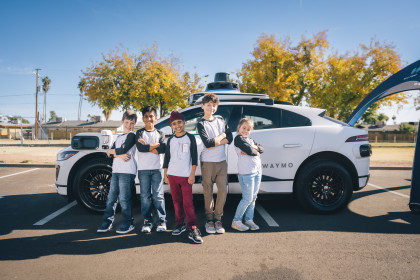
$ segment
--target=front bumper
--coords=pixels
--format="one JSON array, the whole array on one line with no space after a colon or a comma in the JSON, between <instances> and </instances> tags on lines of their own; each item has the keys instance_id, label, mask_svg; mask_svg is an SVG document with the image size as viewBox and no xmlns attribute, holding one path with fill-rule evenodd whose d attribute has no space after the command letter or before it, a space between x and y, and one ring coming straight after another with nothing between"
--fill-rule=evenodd
<instances>
[{"instance_id":1,"label":"front bumper","mask_svg":"<svg viewBox=\"0 0 420 280\"><path fill-rule=\"evenodd\" d=\"M367 175L363 176L359 176L358 181L359 179L359 188L355 189L355 191L358 191L362 189L366 186L368 182L370 177L370 173Z\"/></svg>"},{"instance_id":2,"label":"front bumper","mask_svg":"<svg viewBox=\"0 0 420 280\"><path fill-rule=\"evenodd\" d=\"M67 196L67 186L59 185L56 184L56 189L57 193L63 196Z\"/></svg>"}]
</instances>

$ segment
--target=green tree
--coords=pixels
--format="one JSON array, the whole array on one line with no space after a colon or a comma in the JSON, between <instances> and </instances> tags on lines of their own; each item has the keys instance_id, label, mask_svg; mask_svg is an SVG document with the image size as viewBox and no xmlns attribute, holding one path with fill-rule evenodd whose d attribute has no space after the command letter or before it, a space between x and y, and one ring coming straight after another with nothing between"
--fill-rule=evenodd
<instances>
[{"instance_id":1,"label":"green tree","mask_svg":"<svg viewBox=\"0 0 420 280\"><path fill-rule=\"evenodd\" d=\"M78 114L78 119L80 122L81 118L81 112L83 97L84 93L86 90L86 81L83 79L81 79L78 84L78 87L80 92L79 97L80 97L79 101Z\"/></svg>"},{"instance_id":2,"label":"green tree","mask_svg":"<svg viewBox=\"0 0 420 280\"><path fill-rule=\"evenodd\" d=\"M56 111L50 111L50 117L49 121L51 122L55 122L57 120L57 116L55 112Z\"/></svg>"},{"instance_id":3,"label":"green tree","mask_svg":"<svg viewBox=\"0 0 420 280\"><path fill-rule=\"evenodd\" d=\"M46 123L46 100L47 92L49 91L50 87L51 80L47 76L42 79L42 88L44 92L44 108L43 113L44 111L43 118Z\"/></svg>"},{"instance_id":4,"label":"green tree","mask_svg":"<svg viewBox=\"0 0 420 280\"><path fill-rule=\"evenodd\" d=\"M7 116L8 120L8 122L13 122L17 123L18 119L20 118L23 124L24 123L29 123L29 121L27 119L14 116Z\"/></svg>"},{"instance_id":5,"label":"green tree","mask_svg":"<svg viewBox=\"0 0 420 280\"><path fill-rule=\"evenodd\" d=\"M417 133L417 131L415 127L408 124L400 124L399 127L399 131L403 133L407 133L412 134Z\"/></svg>"},{"instance_id":6,"label":"green tree","mask_svg":"<svg viewBox=\"0 0 420 280\"><path fill-rule=\"evenodd\" d=\"M385 122L389 120L389 117L386 115L382 113L378 115L378 121L385 121Z\"/></svg>"}]
</instances>

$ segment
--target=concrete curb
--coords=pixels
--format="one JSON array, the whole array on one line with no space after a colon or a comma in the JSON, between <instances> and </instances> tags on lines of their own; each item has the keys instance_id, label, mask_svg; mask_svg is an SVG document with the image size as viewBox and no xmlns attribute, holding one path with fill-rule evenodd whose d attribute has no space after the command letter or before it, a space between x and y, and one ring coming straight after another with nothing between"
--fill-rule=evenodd
<instances>
[{"instance_id":1,"label":"concrete curb","mask_svg":"<svg viewBox=\"0 0 420 280\"><path fill-rule=\"evenodd\" d=\"M380 167L371 166L370 169L371 170L412 170L412 167L403 167L399 166L393 167L392 166Z\"/></svg>"},{"instance_id":2,"label":"concrete curb","mask_svg":"<svg viewBox=\"0 0 420 280\"><path fill-rule=\"evenodd\" d=\"M3 167L8 167L25 168L55 168L55 165L51 164L0 164L0 168Z\"/></svg>"},{"instance_id":3,"label":"concrete curb","mask_svg":"<svg viewBox=\"0 0 420 280\"><path fill-rule=\"evenodd\" d=\"M0 147L67 147L71 145L69 144L22 144L24 145L18 144L0 144Z\"/></svg>"},{"instance_id":4,"label":"concrete curb","mask_svg":"<svg viewBox=\"0 0 420 280\"><path fill-rule=\"evenodd\" d=\"M53 164L9 164L5 163L7 164L0 164L0 167L19 167L26 168L24 167L37 168L55 168L55 165ZM412 167L390 166L378 167L380 166L372 166L371 165L370 170L412 170Z\"/></svg>"}]
</instances>

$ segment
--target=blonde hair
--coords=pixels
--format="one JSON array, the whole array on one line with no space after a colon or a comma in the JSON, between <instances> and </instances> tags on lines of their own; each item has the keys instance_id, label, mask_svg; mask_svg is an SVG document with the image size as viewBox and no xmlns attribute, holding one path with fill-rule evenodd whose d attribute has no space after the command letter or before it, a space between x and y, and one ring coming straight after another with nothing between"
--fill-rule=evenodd
<instances>
[{"instance_id":1,"label":"blonde hair","mask_svg":"<svg viewBox=\"0 0 420 280\"><path fill-rule=\"evenodd\" d=\"M242 118L239 122L238 126L237 127L237 132L239 132L239 128L244 124L242 123L248 123L248 124L251 128L252 131L254 127L254 123L253 120L252 120L248 118Z\"/></svg>"}]
</instances>

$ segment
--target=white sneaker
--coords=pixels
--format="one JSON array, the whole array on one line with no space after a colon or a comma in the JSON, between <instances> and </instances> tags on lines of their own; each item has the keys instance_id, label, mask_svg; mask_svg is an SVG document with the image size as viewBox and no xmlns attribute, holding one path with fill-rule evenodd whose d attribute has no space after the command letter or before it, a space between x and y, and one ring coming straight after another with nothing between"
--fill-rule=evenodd
<instances>
[{"instance_id":1,"label":"white sneaker","mask_svg":"<svg viewBox=\"0 0 420 280\"><path fill-rule=\"evenodd\" d=\"M205 225L206 232L210 234L215 234L216 232L215 226L213 221L207 221Z\"/></svg>"},{"instance_id":2,"label":"white sneaker","mask_svg":"<svg viewBox=\"0 0 420 280\"><path fill-rule=\"evenodd\" d=\"M245 222L245 225L249 227L252 231L258 230L260 229L258 225L255 224L253 220L249 220Z\"/></svg>"},{"instance_id":3,"label":"white sneaker","mask_svg":"<svg viewBox=\"0 0 420 280\"><path fill-rule=\"evenodd\" d=\"M166 224L165 222L161 222L157 225L156 232L166 232L167 228Z\"/></svg>"},{"instance_id":4,"label":"white sneaker","mask_svg":"<svg viewBox=\"0 0 420 280\"><path fill-rule=\"evenodd\" d=\"M218 234L222 234L225 233L225 230L222 225L222 222L218 220L218 221L215 222L215 227L216 231Z\"/></svg>"},{"instance_id":5,"label":"white sneaker","mask_svg":"<svg viewBox=\"0 0 420 280\"><path fill-rule=\"evenodd\" d=\"M142 232L145 233L150 233L153 227L153 224L148 221L149 220L144 220L144 224L142 228Z\"/></svg>"},{"instance_id":6,"label":"white sneaker","mask_svg":"<svg viewBox=\"0 0 420 280\"><path fill-rule=\"evenodd\" d=\"M245 225L240 221L233 221L231 226L232 228L237 230L240 231L245 231L249 230L249 227Z\"/></svg>"}]
</instances>

